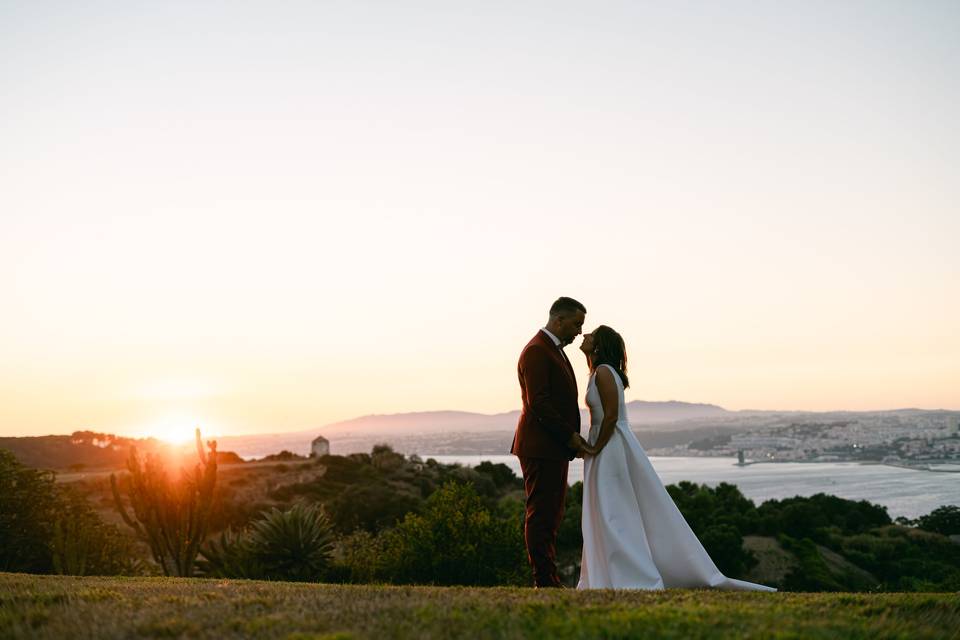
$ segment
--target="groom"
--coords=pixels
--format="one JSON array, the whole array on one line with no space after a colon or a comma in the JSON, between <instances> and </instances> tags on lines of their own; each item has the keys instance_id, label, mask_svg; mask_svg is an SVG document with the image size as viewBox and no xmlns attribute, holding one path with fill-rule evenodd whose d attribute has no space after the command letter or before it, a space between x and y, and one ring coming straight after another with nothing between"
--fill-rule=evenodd
<instances>
[{"instance_id":1,"label":"groom","mask_svg":"<svg viewBox=\"0 0 960 640\"><path fill-rule=\"evenodd\" d=\"M524 533L529 562L532 567L535 587L562 587L556 565L556 538L562 520L567 484L568 462L581 453L586 443L580 435L580 414L576 379L572 367L563 350L582 330L586 309L579 301L561 296L550 308L548 322L526 346L520 355L518 370L523 406L511 450L519 459L523 475L526 497L526 509Z\"/></svg>"}]
</instances>

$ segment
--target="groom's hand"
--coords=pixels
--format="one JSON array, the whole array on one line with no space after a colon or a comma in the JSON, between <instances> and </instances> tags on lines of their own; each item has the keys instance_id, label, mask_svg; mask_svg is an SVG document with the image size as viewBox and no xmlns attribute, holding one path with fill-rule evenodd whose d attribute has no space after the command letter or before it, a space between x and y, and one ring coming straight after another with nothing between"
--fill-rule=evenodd
<instances>
[{"instance_id":1,"label":"groom's hand","mask_svg":"<svg viewBox=\"0 0 960 640\"><path fill-rule=\"evenodd\" d=\"M577 452L577 457L581 457L585 449L587 444L580 434L575 432L576 433L572 433L567 443L567 447Z\"/></svg>"}]
</instances>

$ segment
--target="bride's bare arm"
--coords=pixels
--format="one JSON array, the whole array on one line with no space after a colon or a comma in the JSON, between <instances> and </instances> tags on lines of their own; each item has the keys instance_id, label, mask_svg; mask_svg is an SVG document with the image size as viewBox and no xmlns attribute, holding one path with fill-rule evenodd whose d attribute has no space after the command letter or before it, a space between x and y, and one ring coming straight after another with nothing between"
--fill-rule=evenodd
<instances>
[{"instance_id":1,"label":"bride's bare arm","mask_svg":"<svg viewBox=\"0 0 960 640\"><path fill-rule=\"evenodd\" d=\"M612 436L616 424L619 418L619 397L617 384L609 368L601 366L597 369L596 378L596 384L601 400L604 415L597 441L590 449L589 453L596 456L604 447Z\"/></svg>"}]
</instances>

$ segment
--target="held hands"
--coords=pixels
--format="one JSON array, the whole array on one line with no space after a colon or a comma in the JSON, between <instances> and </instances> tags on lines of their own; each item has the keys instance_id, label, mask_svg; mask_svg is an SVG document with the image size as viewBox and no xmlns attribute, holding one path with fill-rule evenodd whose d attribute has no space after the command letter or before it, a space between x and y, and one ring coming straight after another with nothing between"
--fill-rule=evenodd
<instances>
[{"instance_id":1,"label":"held hands","mask_svg":"<svg viewBox=\"0 0 960 640\"><path fill-rule=\"evenodd\" d=\"M568 447L576 452L575 457L582 458L588 455L594 455L594 454L591 448L579 433L572 433L567 443Z\"/></svg>"}]
</instances>

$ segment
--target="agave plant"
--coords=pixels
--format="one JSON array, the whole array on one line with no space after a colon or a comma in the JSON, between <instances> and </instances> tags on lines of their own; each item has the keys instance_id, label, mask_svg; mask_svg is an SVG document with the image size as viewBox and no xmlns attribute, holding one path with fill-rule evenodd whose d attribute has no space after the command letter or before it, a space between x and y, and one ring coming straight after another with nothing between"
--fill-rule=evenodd
<instances>
[{"instance_id":1,"label":"agave plant","mask_svg":"<svg viewBox=\"0 0 960 640\"><path fill-rule=\"evenodd\" d=\"M263 566L265 578L293 581L315 581L323 578L330 560L334 540L331 526L325 513L319 505L309 505L300 503L285 511L273 508L252 525L247 542L254 557Z\"/></svg>"},{"instance_id":2,"label":"agave plant","mask_svg":"<svg viewBox=\"0 0 960 640\"><path fill-rule=\"evenodd\" d=\"M231 529L223 532L218 539L212 537L200 550L201 559L196 564L202 575L210 577L260 579L265 578L265 572L263 566L253 554L247 534L235 532Z\"/></svg>"}]
</instances>

